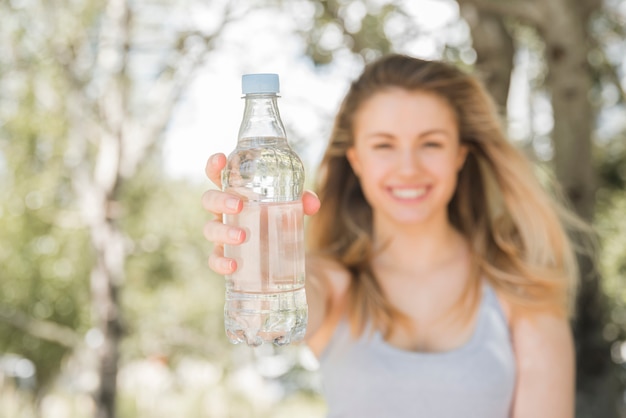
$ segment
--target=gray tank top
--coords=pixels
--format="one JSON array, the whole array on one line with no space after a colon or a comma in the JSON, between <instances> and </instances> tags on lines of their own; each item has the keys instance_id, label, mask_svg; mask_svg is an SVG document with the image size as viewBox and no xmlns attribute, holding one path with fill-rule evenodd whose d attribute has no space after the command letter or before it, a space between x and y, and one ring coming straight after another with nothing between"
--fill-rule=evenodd
<instances>
[{"instance_id":1,"label":"gray tank top","mask_svg":"<svg viewBox=\"0 0 626 418\"><path fill-rule=\"evenodd\" d=\"M328 407L328 418L358 417L362 418L409 417L416 418L506 418L510 416L516 376L515 361L510 335L506 319L494 291L485 284L474 333L469 341L458 349L439 353L424 353L402 350L388 344L379 332L371 335L366 332L357 340L352 338L347 320L340 321L329 344L320 357L320 367L323 390Z\"/></svg>"}]
</instances>

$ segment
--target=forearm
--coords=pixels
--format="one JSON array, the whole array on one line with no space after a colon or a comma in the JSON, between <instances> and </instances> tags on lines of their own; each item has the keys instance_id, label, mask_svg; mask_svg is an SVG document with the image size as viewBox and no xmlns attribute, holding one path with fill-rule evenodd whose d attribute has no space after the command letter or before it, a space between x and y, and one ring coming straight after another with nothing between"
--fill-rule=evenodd
<instances>
[{"instance_id":1,"label":"forearm","mask_svg":"<svg viewBox=\"0 0 626 418\"><path fill-rule=\"evenodd\" d=\"M327 280L315 266L313 260L307 260L307 270L305 283L305 287L308 309L308 321L306 335L307 340L317 332L323 324L328 306L328 287Z\"/></svg>"}]
</instances>

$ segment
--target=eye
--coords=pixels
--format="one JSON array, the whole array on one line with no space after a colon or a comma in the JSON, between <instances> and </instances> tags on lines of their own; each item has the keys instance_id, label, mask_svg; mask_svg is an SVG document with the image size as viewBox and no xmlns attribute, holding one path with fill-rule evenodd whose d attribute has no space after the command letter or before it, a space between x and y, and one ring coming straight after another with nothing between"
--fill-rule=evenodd
<instances>
[{"instance_id":1,"label":"eye","mask_svg":"<svg viewBox=\"0 0 626 418\"><path fill-rule=\"evenodd\" d=\"M390 143L386 143L382 142L381 143L377 143L373 144L372 148L375 149L388 149L392 148L392 147Z\"/></svg>"},{"instance_id":2,"label":"eye","mask_svg":"<svg viewBox=\"0 0 626 418\"><path fill-rule=\"evenodd\" d=\"M424 147L433 148L440 148L444 145L440 142L430 140L432 141L426 141L424 144L423 143Z\"/></svg>"}]
</instances>

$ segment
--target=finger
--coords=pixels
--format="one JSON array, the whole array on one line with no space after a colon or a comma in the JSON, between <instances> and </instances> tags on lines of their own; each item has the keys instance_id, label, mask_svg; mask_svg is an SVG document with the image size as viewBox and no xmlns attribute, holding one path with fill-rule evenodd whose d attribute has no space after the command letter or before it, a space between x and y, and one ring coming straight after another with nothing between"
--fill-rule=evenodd
<instances>
[{"instance_id":1,"label":"finger","mask_svg":"<svg viewBox=\"0 0 626 418\"><path fill-rule=\"evenodd\" d=\"M314 192L310 191L305 191L302 197L303 209L305 214L311 216L318 212L321 204L319 198Z\"/></svg>"},{"instance_id":2,"label":"finger","mask_svg":"<svg viewBox=\"0 0 626 418\"><path fill-rule=\"evenodd\" d=\"M219 221L215 220L207 222L206 223L203 230L204 237L209 241L218 244L222 244L237 245L242 243L245 239L245 231L240 228L223 224Z\"/></svg>"},{"instance_id":3,"label":"finger","mask_svg":"<svg viewBox=\"0 0 626 418\"><path fill-rule=\"evenodd\" d=\"M211 156L208 160L205 169L206 174L209 179L220 189L222 188L221 179L221 172L226 164L226 156L222 153L218 153Z\"/></svg>"},{"instance_id":4,"label":"finger","mask_svg":"<svg viewBox=\"0 0 626 418\"><path fill-rule=\"evenodd\" d=\"M237 267L237 264L235 260L221 256L217 252L213 252L209 257L208 263L210 268L217 273L223 275L231 274L235 272Z\"/></svg>"},{"instance_id":5,"label":"finger","mask_svg":"<svg viewBox=\"0 0 626 418\"><path fill-rule=\"evenodd\" d=\"M240 212L243 207L243 203L241 199L234 195L217 190L212 189L205 192L202 196L202 205L204 209L214 214L216 217L221 219L221 215L224 213L229 214L235 214Z\"/></svg>"}]
</instances>

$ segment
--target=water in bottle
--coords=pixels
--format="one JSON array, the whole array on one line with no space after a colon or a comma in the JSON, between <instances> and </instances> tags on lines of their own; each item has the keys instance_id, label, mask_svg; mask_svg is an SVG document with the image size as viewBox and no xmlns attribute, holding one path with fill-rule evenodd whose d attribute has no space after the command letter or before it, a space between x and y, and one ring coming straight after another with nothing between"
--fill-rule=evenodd
<instances>
[{"instance_id":1,"label":"water in bottle","mask_svg":"<svg viewBox=\"0 0 626 418\"><path fill-rule=\"evenodd\" d=\"M245 229L246 239L242 245L225 245L225 256L236 260L238 269L226 278L225 327L229 340L234 343L244 342L253 347L271 341L279 346L303 339L307 322L307 307L304 287L305 275L303 232L303 216L301 199L304 182L304 167L299 157L289 146L277 106L278 76L274 74L255 74L242 77L245 108L236 149L230 154L222 176L223 190L240 196L245 203L240 214L224 216L224 223Z\"/></svg>"}]
</instances>

